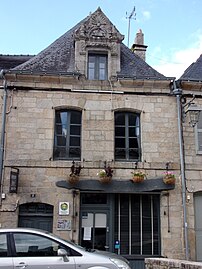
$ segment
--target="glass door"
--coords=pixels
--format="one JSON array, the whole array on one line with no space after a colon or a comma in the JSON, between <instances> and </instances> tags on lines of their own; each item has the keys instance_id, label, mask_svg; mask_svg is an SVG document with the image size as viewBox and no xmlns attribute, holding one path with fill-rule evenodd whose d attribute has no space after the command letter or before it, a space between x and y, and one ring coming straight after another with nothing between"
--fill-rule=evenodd
<instances>
[{"instance_id":1,"label":"glass door","mask_svg":"<svg viewBox=\"0 0 202 269\"><path fill-rule=\"evenodd\" d=\"M81 214L81 244L82 246L90 249L107 250L109 249L109 240L108 235L109 231L108 224L108 216L107 212L103 212L93 211L87 210L89 211L82 211Z\"/></svg>"}]
</instances>

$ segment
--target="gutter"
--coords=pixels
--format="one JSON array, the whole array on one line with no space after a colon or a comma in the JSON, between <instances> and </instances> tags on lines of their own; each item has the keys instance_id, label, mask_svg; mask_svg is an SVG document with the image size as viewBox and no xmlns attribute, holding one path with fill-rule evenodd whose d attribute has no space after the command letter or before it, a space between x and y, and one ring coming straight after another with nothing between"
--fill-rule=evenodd
<instances>
[{"instance_id":1,"label":"gutter","mask_svg":"<svg viewBox=\"0 0 202 269\"><path fill-rule=\"evenodd\" d=\"M7 96L7 81L5 77L5 71L3 70L1 70L0 74L0 78L4 79L3 80L3 87L4 91L3 100L3 106L2 117L1 132L0 149L0 195L2 192L2 181L3 175L4 157L4 153L5 135L6 118L6 114ZM2 198L0 196L0 203L1 205L1 200Z\"/></svg>"}]
</instances>

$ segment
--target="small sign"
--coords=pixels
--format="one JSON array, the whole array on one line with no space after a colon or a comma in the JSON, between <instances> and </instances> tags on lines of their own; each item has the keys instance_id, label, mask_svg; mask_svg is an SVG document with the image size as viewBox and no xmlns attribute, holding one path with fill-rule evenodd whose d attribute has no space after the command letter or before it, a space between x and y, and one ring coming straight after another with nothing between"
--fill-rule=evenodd
<instances>
[{"instance_id":1,"label":"small sign","mask_svg":"<svg viewBox=\"0 0 202 269\"><path fill-rule=\"evenodd\" d=\"M120 249L120 242L121 241L117 240L115 242L115 249Z\"/></svg>"},{"instance_id":2,"label":"small sign","mask_svg":"<svg viewBox=\"0 0 202 269\"><path fill-rule=\"evenodd\" d=\"M71 220L68 220L58 219L57 224L57 230L71 230Z\"/></svg>"},{"instance_id":3,"label":"small sign","mask_svg":"<svg viewBox=\"0 0 202 269\"><path fill-rule=\"evenodd\" d=\"M84 227L84 231L83 240L91 240L91 227Z\"/></svg>"},{"instance_id":4,"label":"small sign","mask_svg":"<svg viewBox=\"0 0 202 269\"><path fill-rule=\"evenodd\" d=\"M69 202L59 202L59 215L69 215Z\"/></svg>"}]
</instances>

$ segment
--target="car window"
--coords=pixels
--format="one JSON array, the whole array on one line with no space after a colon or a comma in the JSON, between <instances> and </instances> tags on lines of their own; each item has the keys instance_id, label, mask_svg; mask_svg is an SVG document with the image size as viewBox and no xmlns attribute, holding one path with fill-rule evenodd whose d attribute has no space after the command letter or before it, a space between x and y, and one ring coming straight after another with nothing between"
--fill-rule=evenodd
<instances>
[{"instance_id":1,"label":"car window","mask_svg":"<svg viewBox=\"0 0 202 269\"><path fill-rule=\"evenodd\" d=\"M33 256L31 257L38 256L57 256L57 252L59 248L65 248L66 251L68 256L71 256L71 249L67 246L65 246L65 247L56 241L43 237L43 236L25 233L16 233L13 235L14 239L16 251L16 255L22 257L28 257Z\"/></svg>"},{"instance_id":2,"label":"car window","mask_svg":"<svg viewBox=\"0 0 202 269\"><path fill-rule=\"evenodd\" d=\"M8 255L7 243L6 234L0 234L0 257L7 257Z\"/></svg>"}]
</instances>

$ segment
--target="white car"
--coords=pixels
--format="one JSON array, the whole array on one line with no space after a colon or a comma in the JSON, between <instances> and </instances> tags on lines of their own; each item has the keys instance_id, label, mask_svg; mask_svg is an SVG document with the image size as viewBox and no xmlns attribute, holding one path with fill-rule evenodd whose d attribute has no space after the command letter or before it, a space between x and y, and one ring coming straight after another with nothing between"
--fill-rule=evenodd
<instances>
[{"instance_id":1,"label":"white car","mask_svg":"<svg viewBox=\"0 0 202 269\"><path fill-rule=\"evenodd\" d=\"M130 269L128 261L121 256L106 251L90 250L86 250L82 247L60 238L48 232L35 229L25 228L14 228L12 229L0 229L0 268L5 269L43 269L82 269Z\"/></svg>"}]
</instances>

